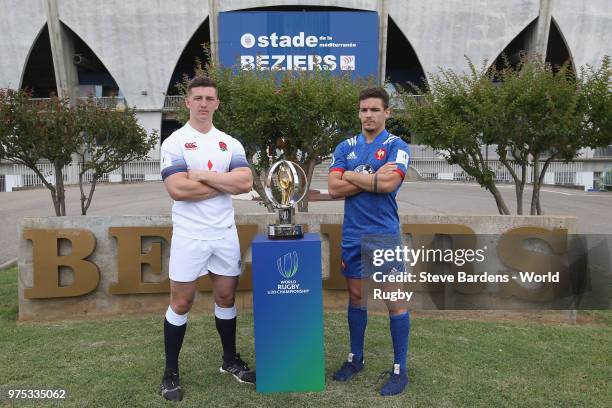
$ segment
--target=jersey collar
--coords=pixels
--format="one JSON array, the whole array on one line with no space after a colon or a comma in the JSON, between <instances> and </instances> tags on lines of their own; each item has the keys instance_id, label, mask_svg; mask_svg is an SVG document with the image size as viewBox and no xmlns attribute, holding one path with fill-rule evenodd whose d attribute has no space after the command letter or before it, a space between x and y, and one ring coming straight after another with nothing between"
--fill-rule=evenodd
<instances>
[{"instance_id":1,"label":"jersey collar","mask_svg":"<svg viewBox=\"0 0 612 408\"><path fill-rule=\"evenodd\" d=\"M388 137L389 133L385 128L378 134L372 142L371 144L379 144L383 142ZM360 133L358 137L363 144L368 144L363 133Z\"/></svg>"},{"instance_id":2,"label":"jersey collar","mask_svg":"<svg viewBox=\"0 0 612 408\"><path fill-rule=\"evenodd\" d=\"M196 129L188 122L187 121L186 125L190 127L189 128L199 136L203 136L204 137L215 135L217 130L216 129L214 125L211 128L208 133L203 133Z\"/></svg>"}]
</instances>

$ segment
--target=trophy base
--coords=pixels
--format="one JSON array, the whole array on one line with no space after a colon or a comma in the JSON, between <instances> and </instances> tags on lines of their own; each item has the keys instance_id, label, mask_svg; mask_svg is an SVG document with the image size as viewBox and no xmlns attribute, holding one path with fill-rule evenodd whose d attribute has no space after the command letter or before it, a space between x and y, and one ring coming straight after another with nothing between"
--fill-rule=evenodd
<instances>
[{"instance_id":1,"label":"trophy base","mask_svg":"<svg viewBox=\"0 0 612 408\"><path fill-rule=\"evenodd\" d=\"M288 239L302 239L304 236L302 225L288 224L269 224L268 229L268 235L269 239L273 240Z\"/></svg>"}]
</instances>

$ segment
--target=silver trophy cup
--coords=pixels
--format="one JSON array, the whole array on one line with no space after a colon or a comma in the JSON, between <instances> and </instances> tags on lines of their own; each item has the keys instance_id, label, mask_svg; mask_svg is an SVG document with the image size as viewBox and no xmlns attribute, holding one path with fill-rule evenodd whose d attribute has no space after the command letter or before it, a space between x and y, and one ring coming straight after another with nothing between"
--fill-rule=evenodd
<instances>
[{"instance_id":1,"label":"silver trophy cup","mask_svg":"<svg viewBox=\"0 0 612 408\"><path fill-rule=\"evenodd\" d=\"M306 194L306 189L307 181L305 171L298 165L290 161L282 160L273 164L268 173L265 184L265 192L268 198L278 210L279 217L278 223L269 225L268 230L268 235L270 239L299 239L304 237L303 229L302 225L297 225L293 223L295 215L295 207L297 203L303 199Z\"/></svg>"}]
</instances>

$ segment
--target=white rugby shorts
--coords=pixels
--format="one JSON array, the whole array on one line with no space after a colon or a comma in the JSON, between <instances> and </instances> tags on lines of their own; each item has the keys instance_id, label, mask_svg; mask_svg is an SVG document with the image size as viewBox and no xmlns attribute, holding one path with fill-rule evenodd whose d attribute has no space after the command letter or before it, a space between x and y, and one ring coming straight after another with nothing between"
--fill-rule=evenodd
<instances>
[{"instance_id":1,"label":"white rugby shorts","mask_svg":"<svg viewBox=\"0 0 612 408\"><path fill-rule=\"evenodd\" d=\"M199 240L173 234L171 243L169 269L169 277L172 281L181 282L194 282L201 276L206 275L209 271L215 274L227 276L237 276L241 274L240 250L237 229L234 227L229 229L223 238L215 240Z\"/></svg>"}]
</instances>

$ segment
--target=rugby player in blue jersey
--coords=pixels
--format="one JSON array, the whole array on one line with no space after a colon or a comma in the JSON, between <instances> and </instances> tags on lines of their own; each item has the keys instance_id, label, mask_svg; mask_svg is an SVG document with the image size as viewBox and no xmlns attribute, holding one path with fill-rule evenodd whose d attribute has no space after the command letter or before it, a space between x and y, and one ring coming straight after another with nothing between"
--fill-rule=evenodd
<instances>
[{"instance_id":1,"label":"rugby player in blue jersey","mask_svg":"<svg viewBox=\"0 0 612 408\"><path fill-rule=\"evenodd\" d=\"M385 123L390 114L388 93L382 88L366 88L359 94L359 116L362 126L362 133L340 143L335 149L328 178L329 195L335 198L345 197L342 246L342 273L346 277L349 296L348 321L350 336L350 352L347 360L335 373L333 378L338 381L347 381L364 368L364 340L367 321L367 302L362 297L362 290L368 278L361 259L362 239L371 234L389 237L396 242L401 242L396 197L408 168L410 158L409 147L402 139L389 133L385 128ZM381 395L395 395L403 392L408 383L407 368L406 369L410 324L408 308L404 305L388 302L390 329L394 352L394 362L387 381L380 390ZM398 264L397 268L404 268L403 264Z\"/></svg>"}]
</instances>

